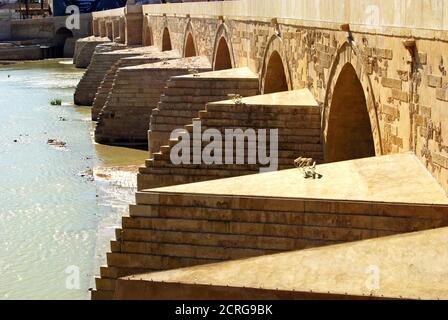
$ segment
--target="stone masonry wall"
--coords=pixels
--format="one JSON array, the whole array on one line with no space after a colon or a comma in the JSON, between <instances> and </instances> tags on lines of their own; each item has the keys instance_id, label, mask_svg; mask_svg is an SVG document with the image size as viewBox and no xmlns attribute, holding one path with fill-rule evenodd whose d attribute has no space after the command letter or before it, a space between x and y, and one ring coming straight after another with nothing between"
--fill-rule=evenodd
<instances>
[{"instance_id":1,"label":"stone masonry wall","mask_svg":"<svg viewBox=\"0 0 448 320\"><path fill-rule=\"evenodd\" d=\"M92 36L86 38L78 39L75 44L74 54L73 57L73 61L74 65L78 68L87 68L89 65L93 54L95 50L98 45L110 42L109 38L104 38Z\"/></svg>"},{"instance_id":2,"label":"stone masonry wall","mask_svg":"<svg viewBox=\"0 0 448 320\"><path fill-rule=\"evenodd\" d=\"M302 25L301 21L275 24L271 21L244 21L226 17L224 21L215 18L207 18L159 16L151 16L148 23L152 30L155 45L161 48L163 30L166 26L169 30L173 48L183 52L186 35L191 32L194 38L198 54L208 56L213 63L216 47L216 39L222 36L228 40L234 67L249 67L260 75L262 93L267 63L272 52L277 51L281 57L283 62L289 90L294 89L308 88L325 110L323 120L323 140L325 141L333 91L341 69L347 63L351 63L355 69L362 84L367 101L375 145L375 150L377 155L414 151L446 190L448 186L448 148L444 141L448 141L448 122L442 122L448 100L448 78L447 74L448 46L446 35L439 34L433 39L423 33L417 37L407 30L393 30L400 35L392 37L387 34L360 28L352 31L353 42L349 43L347 39L348 33L340 30L340 25L331 25L326 28ZM413 54L404 46L403 41L415 37L417 49Z\"/></svg>"},{"instance_id":3,"label":"stone masonry wall","mask_svg":"<svg viewBox=\"0 0 448 320\"><path fill-rule=\"evenodd\" d=\"M376 154L380 155L411 151L415 152L444 188L448 189L448 158L446 125L442 121L448 101L448 80L446 66L448 47L447 20L448 12L442 0L437 0L430 6L424 6L421 2L409 0L406 4L375 3L379 10L377 22L366 23L364 9L368 4L342 0L339 7L323 6L317 1L286 0L279 5L272 6L264 0L245 0L236 2L143 6L141 15L145 17L145 26L150 27L155 46L162 48L163 29L168 28L173 48L183 53L187 35L192 34L198 55L208 56L213 65L215 58L218 40L223 37L227 40L233 67L248 67L259 74L261 79L260 90L264 92L266 69L271 54L277 51L282 58L289 90L308 88L323 108L322 135L325 144L334 87L343 66L348 62L354 67L361 82L367 102ZM415 40L415 48L404 46L405 40ZM107 17L108 12L96 13L95 17ZM148 32L143 27L142 36Z\"/></svg>"}]
</instances>

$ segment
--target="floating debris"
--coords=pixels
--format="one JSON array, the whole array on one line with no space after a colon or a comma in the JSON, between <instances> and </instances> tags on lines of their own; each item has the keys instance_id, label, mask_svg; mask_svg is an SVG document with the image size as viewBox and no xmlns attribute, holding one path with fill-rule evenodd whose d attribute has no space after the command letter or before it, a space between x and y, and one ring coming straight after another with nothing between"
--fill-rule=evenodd
<instances>
[{"instance_id":1,"label":"floating debris","mask_svg":"<svg viewBox=\"0 0 448 320\"><path fill-rule=\"evenodd\" d=\"M67 143L63 141L55 139L48 139L47 142L47 144L54 146L59 147L61 148L66 147Z\"/></svg>"},{"instance_id":2,"label":"floating debris","mask_svg":"<svg viewBox=\"0 0 448 320\"><path fill-rule=\"evenodd\" d=\"M78 174L80 177L87 178L88 181L94 181L94 176L93 169L89 168L87 168L87 169L83 171Z\"/></svg>"}]
</instances>

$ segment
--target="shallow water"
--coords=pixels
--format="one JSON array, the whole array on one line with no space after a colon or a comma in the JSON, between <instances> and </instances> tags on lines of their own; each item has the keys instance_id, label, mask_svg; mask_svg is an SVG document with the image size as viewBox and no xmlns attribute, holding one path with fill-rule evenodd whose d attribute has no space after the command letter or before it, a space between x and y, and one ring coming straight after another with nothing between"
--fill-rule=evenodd
<instances>
[{"instance_id":1,"label":"shallow water","mask_svg":"<svg viewBox=\"0 0 448 320\"><path fill-rule=\"evenodd\" d=\"M113 232L104 232L104 225L110 230L116 224L134 190L132 185L125 189L116 187L117 196L111 194L105 182L96 182L80 173L98 166L142 164L147 152L137 150L100 146L93 143L91 135L93 125L90 119L90 108L73 106L73 92L84 70L78 70L65 60L51 60L43 62L31 62L0 67L0 257L0 299L85 299L90 297L88 290L92 285L93 275L98 273L98 265L105 256L97 254L107 246L107 239ZM67 143L65 149L47 145L47 139L58 139ZM62 106L50 106L51 99L62 99ZM77 284L77 270L79 270L79 288Z\"/></svg>"}]
</instances>

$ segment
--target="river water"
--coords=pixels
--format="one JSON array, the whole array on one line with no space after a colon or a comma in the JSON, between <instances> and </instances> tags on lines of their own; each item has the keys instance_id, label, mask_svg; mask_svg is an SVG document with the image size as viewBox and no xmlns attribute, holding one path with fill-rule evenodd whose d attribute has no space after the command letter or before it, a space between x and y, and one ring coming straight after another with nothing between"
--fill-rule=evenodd
<instances>
[{"instance_id":1,"label":"river water","mask_svg":"<svg viewBox=\"0 0 448 320\"><path fill-rule=\"evenodd\" d=\"M104 263L104 254L108 247L108 242L133 196L135 189L135 178L134 169L124 168L122 173L109 166L142 165L147 152L137 150L96 145L92 141L93 124L90 120L90 108L73 106L74 89L84 70L75 69L68 60L50 60L42 62L30 62L0 67L0 299L86 299L90 297L89 288L93 287L93 277L99 273L99 265ZM102 179L95 179L89 174L93 168L104 169L111 174L101 174ZM47 144L48 139L56 139L66 142L66 147L58 147ZM53 107L50 103L51 99L62 99L62 105ZM115 175L119 181L113 181Z\"/></svg>"}]
</instances>

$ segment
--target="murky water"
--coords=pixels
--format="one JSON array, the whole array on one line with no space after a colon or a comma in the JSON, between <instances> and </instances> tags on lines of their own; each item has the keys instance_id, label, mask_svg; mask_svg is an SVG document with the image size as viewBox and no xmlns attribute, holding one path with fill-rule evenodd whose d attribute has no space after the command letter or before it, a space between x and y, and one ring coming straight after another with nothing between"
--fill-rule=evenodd
<instances>
[{"instance_id":1,"label":"murky water","mask_svg":"<svg viewBox=\"0 0 448 320\"><path fill-rule=\"evenodd\" d=\"M107 241L134 191L134 185L113 184L112 189L108 180L96 181L79 173L100 166L142 164L147 154L143 151L94 145L91 136L90 108L76 107L72 104L74 88L82 75L83 70L77 70L66 60L52 60L43 62L31 62L0 67L0 299L89 299L88 289L93 286L93 276L98 273L98 264L104 260L103 249L107 247ZM47 145L47 139L58 139L67 143L65 149ZM62 99L62 106L50 106L51 99ZM79 288L76 280L77 270L79 270Z\"/></svg>"}]
</instances>

